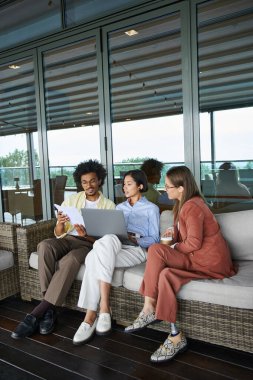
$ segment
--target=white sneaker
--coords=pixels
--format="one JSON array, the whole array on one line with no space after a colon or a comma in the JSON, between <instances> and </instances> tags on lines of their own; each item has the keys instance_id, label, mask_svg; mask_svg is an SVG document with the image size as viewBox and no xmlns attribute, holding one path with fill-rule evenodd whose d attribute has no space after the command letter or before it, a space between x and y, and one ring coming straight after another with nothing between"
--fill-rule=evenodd
<instances>
[{"instance_id":1,"label":"white sneaker","mask_svg":"<svg viewBox=\"0 0 253 380\"><path fill-rule=\"evenodd\" d=\"M89 324L85 322L82 322L78 329L73 338L73 344L75 345L79 345L85 343L94 335L96 327L97 322L97 318L96 318L92 326Z\"/></svg>"},{"instance_id":2,"label":"white sneaker","mask_svg":"<svg viewBox=\"0 0 253 380\"><path fill-rule=\"evenodd\" d=\"M104 335L108 334L111 330L111 314L109 313L100 313L98 319L96 327L96 333L99 335Z\"/></svg>"}]
</instances>

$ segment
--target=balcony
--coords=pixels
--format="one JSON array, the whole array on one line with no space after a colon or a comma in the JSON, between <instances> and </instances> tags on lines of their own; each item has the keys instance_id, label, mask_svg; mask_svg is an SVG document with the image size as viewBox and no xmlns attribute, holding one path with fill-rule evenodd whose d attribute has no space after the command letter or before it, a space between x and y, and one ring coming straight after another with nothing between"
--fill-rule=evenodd
<instances>
[{"instance_id":1,"label":"balcony","mask_svg":"<svg viewBox=\"0 0 253 380\"><path fill-rule=\"evenodd\" d=\"M14 194L16 190L20 193L25 193L32 197L33 191L29 175L29 167L10 167L6 168L2 167L0 170L0 175L2 186L2 193L4 208L5 221L15 221L19 223L21 222L21 216L19 207L15 207L11 200L7 206L5 192L7 190ZM215 183L221 161L216 161L214 164L209 161L203 161L201 164L201 185L202 191L207 201L210 205L214 204L216 200L215 187ZM56 176L65 175L67 176L67 181L64 194L64 199L76 191L76 187L72 175L75 168L74 166L55 166L50 168L50 177L55 178ZM238 161L233 161L238 170L241 183L247 186L252 196L253 196L253 160ZM115 181L119 180L124 172L128 170L140 168L141 163L135 162L114 163L114 175ZM184 164L181 162L164 163L161 182L158 186L158 190L164 191L164 181L166 172L171 166ZM40 176L40 168L36 166L36 175L38 179ZM251 207L252 200L250 200L250 205ZM30 223L33 221L27 221Z\"/></svg>"}]
</instances>

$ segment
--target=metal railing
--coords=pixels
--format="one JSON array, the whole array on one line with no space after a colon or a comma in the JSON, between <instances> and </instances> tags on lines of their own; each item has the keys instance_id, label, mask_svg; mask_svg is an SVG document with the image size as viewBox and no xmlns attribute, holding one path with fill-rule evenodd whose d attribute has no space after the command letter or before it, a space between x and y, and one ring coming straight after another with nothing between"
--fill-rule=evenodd
<instances>
[{"instance_id":1,"label":"metal railing","mask_svg":"<svg viewBox=\"0 0 253 380\"><path fill-rule=\"evenodd\" d=\"M2 189L11 187L15 188L18 177L18 184L21 188L23 187L30 186L29 171L29 167L0 167L0 177L1 185ZM58 175L65 175L68 177L66 186L66 190L76 187L73 177L73 171L75 170L75 166L50 166L50 177L53 178ZM122 177L123 172L133 169L137 169L141 167L142 162L123 162L119 163L114 163L114 178L116 179ZM200 163L201 167L201 179L205 179L205 175L212 175L214 171L218 171L219 166L225 161L216 161L214 169L213 164L209 161L203 161ZM235 165L240 173L240 169L253 169L253 159L251 160L231 160ZM179 165L183 165L183 162L166 162L163 169L162 174L162 179L160 185L161 186L165 185L163 184L166 171L172 166ZM40 167L36 167L35 174L36 178L40 178Z\"/></svg>"}]
</instances>

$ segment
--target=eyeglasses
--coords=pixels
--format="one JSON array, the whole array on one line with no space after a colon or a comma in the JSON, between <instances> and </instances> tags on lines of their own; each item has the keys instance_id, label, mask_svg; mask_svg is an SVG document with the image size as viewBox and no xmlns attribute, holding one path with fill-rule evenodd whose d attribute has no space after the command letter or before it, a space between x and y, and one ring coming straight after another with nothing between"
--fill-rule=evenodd
<instances>
[{"instance_id":1,"label":"eyeglasses","mask_svg":"<svg viewBox=\"0 0 253 380\"><path fill-rule=\"evenodd\" d=\"M176 186L171 186L165 185L165 189L166 191L173 188L176 188Z\"/></svg>"}]
</instances>

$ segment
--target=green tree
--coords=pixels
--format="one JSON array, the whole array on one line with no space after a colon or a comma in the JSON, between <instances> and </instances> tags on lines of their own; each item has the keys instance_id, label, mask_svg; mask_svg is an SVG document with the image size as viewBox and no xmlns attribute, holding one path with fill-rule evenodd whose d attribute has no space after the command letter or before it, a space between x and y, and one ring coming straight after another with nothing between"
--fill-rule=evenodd
<instances>
[{"instance_id":1,"label":"green tree","mask_svg":"<svg viewBox=\"0 0 253 380\"><path fill-rule=\"evenodd\" d=\"M122 163L126 163L124 162L129 163L127 162L132 163L137 163L142 164L143 162L144 161L150 158L148 157L137 157L135 158L130 158L124 159L123 158Z\"/></svg>"},{"instance_id":2,"label":"green tree","mask_svg":"<svg viewBox=\"0 0 253 380\"><path fill-rule=\"evenodd\" d=\"M27 185L29 182L28 159L28 151L15 149L14 151L5 156L0 156L0 160L1 176L2 186L8 186L13 185L15 177L19 178L19 185ZM37 153L35 151L35 165L39 167L39 158Z\"/></svg>"},{"instance_id":3,"label":"green tree","mask_svg":"<svg viewBox=\"0 0 253 380\"><path fill-rule=\"evenodd\" d=\"M3 167L24 167L28 166L28 152L24 150L20 150L16 149L14 151L5 156L1 156L0 159L0 166ZM37 152L35 152L35 165L39 165L39 158Z\"/></svg>"},{"instance_id":4,"label":"green tree","mask_svg":"<svg viewBox=\"0 0 253 380\"><path fill-rule=\"evenodd\" d=\"M117 164L117 162L114 166L114 175L116 178L121 176L120 174L129 170L135 169L139 169L141 165L148 157L142 157L144 158L138 157L134 157L136 158L131 158L123 159L121 163Z\"/></svg>"},{"instance_id":5,"label":"green tree","mask_svg":"<svg viewBox=\"0 0 253 380\"><path fill-rule=\"evenodd\" d=\"M252 161L248 161L245 166L246 169L253 169L253 162Z\"/></svg>"}]
</instances>

